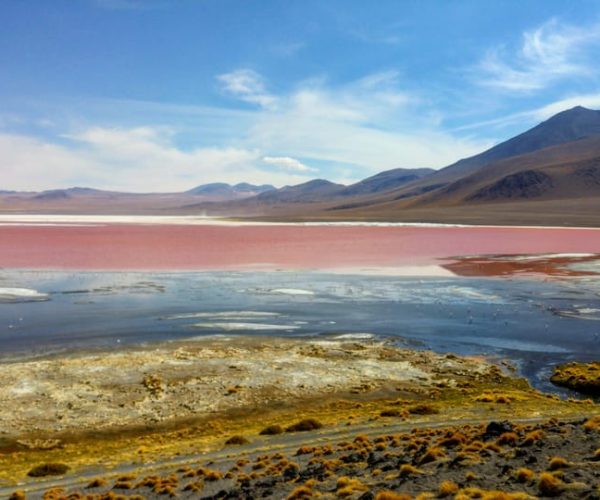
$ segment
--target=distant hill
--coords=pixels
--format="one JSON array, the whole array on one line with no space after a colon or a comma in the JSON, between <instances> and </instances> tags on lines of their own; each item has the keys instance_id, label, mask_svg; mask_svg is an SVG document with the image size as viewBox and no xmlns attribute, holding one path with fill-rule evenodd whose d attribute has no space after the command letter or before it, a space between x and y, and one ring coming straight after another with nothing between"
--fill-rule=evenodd
<instances>
[{"instance_id":1,"label":"distant hill","mask_svg":"<svg viewBox=\"0 0 600 500\"><path fill-rule=\"evenodd\" d=\"M211 183L198 186L186 192L188 194L208 196L216 196L233 199L241 197L254 196L261 193L273 190L276 188L275 187L267 184L263 185L254 185L247 183L239 183L235 185L231 185L226 183Z\"/></svg>"},{"instance_id":2,"label":"distant hill","mask_svg":"<svg viewBox=\"0 0 600 500\"><path fill-rule=\"evenodd\" d=\"M198 186L186 192L174 193L132 193L107 191L84 187L77 187L31 192L0 191L0 211L36 213L112 213L127 214L175 212L185 206L201 202L223 202L231 200L238 200L254 196L276 189L270 185L255 185L244 183L233 185L222 183L213 183Z\"/></svg>"},{"instance_id":3,"label":"distant hill","mask_svg":"<svg viewBox=\"0 0 600 500\"><path fill-rule=\"evenodd\" d=\"M351 196L385 192L399 187L419 179L424 178L434 173L434 169L425 168L417 169L399 168L382 172L367 178L346 188L343 193L344 196Z\"/></svg>"}]
</instances>

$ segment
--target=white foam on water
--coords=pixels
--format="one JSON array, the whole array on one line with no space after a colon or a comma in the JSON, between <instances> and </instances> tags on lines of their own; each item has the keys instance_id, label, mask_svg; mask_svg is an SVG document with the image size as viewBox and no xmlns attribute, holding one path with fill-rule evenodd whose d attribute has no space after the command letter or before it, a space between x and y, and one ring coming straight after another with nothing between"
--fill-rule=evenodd
<instances>
[{"instance_id":1,"label":"white foam on water","mask_svg":"<svg viewBox=\"0 0 600 500\"><path fill-rule=\"evenodd\" d=\"M243 331L247 330L252 331L285 331L298 329L300 327L293 325L282 325L258 323L234 322L207 322L205 323L196 323L190 326L195 328L210 329L218 329L226 331Z\"/></svg>"},{"instance_id":2,"label":"white foam on water","mask_svg":"<svg viewBox=\"0 0 600 500\"><path fill-rule=\"evenodd\" d=\"M544 253L542 254L534 254L507 256L495 257L491 257L495 260L510 261L531 261L543 259L574 258L583 258L594 257L598 254L588 253ZM484 259L487 257L483 257Z\"/></svg>"},{"instance_id":3,"label":"white foam on water","mask_svg":"<svg viewBox=\"0 0 600 500\"><path fill-rule=\"evenodd\" d=\"M289 288L278 288L274 289L266 290L271 293L290 295L307 295L305 296L311 295L311 296L316 294L313 291L301 289Z\"/></svg>"},{"instance_id":4,"label":"white foam on water","mask_svg":"<svg viewBox=\"0 0 600 500\"><path fill-rule=\"evenodd\" d=\"M423 265L419 266L406 266L357 268L349 267L327 269L327 273L351 275L402 277L452 277L457 275L453 272L439 265Z\"/></svg>"},{"instance_id":5,"label":"white foam on water","mask_svg":"<svg viewBox=\"0 0 600 500\"><path fill-rule=\"evenodd\" d=\"M251 311L226 311L224 312L208 312L186 313L171 315L165 317L162 319L170 320L204 318L233 319L247 319L267 317L276 317L280 314L271 312Z\"/></svg>"},{"instance_id":6,"label":"white foam on water","mask_svg":"<svg viewBox=\"0 0 600 500\"><path fill-rule=\"evenodd\" d=\"M42 301L49 300L48 294L40 292L36 290L25 288L0 288L0 302L34 301Z\"/></svg>"},{"instance_id":7,"label":"white foam on water","mask_svg":"<svg viewBox=\"0 0 600 500\"><path fill-rule=\"evenodd\" d=\"M356 332L358 333L348 333L337 335L336 334L333 338L337 340L365 340L375 338L375 335L371 333L360 333Z\"/></svg>"},{"instance_id":8,"label":"white foam on water","mask_svg":"<svg viewBox=\"0 0 600 500\"><path fill-rule=\"evenodd\" d=\"M483 302L496 302L500 301L500 297L496 295L484 293L473 288L456 286L453 286L448 289L451 293L459 295L468 299L475 300Z\"/></svg>"}]
</instances>

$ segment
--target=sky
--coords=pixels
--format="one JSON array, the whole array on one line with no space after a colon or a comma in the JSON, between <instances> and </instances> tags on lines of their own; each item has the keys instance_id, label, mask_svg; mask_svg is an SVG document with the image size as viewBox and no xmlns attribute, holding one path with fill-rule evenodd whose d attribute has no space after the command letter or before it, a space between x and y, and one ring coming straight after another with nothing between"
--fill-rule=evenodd
<instances>
[{"instance_id":1,"label":"sky","mask_svg":"<svg viewBox=\"0 0 600 500\"><path fill-rule=\"evenodd\" d=\"M79 186L134 192L177 192L210 182L288 185L320 177L347 184L391 168L440 168L484 150L531 127L554 114L577 105L600 109L600 3L594 1L494 0L3 0L0 4L0 190L39 190Z\"/></svg>"}]
</instances>

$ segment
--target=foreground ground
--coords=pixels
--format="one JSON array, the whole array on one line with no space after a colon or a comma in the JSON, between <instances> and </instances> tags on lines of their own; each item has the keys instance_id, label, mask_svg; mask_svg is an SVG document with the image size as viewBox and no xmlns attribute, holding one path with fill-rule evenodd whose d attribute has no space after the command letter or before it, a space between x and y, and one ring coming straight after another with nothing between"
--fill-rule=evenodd
<instances>
[{"instance_id":1,"label":"foreground ground","mask_svg":"<svg viewBox=\"0 0 600 500\"><path fill-rule=\"evenodd\" d=\"M356 432L341 439L326 440L323 436L309 435L304 438L309 444L262 450L247 446L210 460L191 460L156 468L124 471L115 475L90 478L79 484L67 483L60 486L47 486L30 492L28 497L61 498L79 499L154 498L171 497L217 499L241 499L270 498L274 499L339 498L392 500L438 498L505 500L543 497L596 498L600 497L600 419L574 421L551 420L541 423L492 422L480 425L426 426L398 432ZM12 498L23 498L24 492L19 490Z\"/></svg>"},{"instance_id":2,"label":"foreground ground","mask_svg":"<svg viewBox=\"0 0 600 500\"><path fill-rule=\"evenodd\" d=\"M300 485L331 495L349 485L353 490L351 497L385 488L403 490L401 463L409 462L420 470L410 492L434 491L443 475L433 475L439 464L457 484L471 465L489 488L502 486L496 480L488 481L485 462L496 468L499 460L521 465L533 449L540 473L550 455L562 450L560 442L564 428L586 446L576 449L564 448L567 460L582 462L599 444L594 433L575 426L552 424L543 433L554 440L535 439L531 447L524 444L531 429L520 426L507 445L492 446L498 436L484 438L479 423L508 418L536 422L553 417L569 419L593 416L598 408L590 401L566 401L532 390L524 380L513 378L485 360L398 349L384 342L345 340L223 339L181 342L119 352L66 356L0 365L0 418L1 426L0 477L5 493L19 487L39 492L52 486L45 474L57 472L68 489L84 487L94 475L114 475L109 484L85 492L112 490L114 478L127 476L115 491L136 490L147 496L185 492L191 496L212 495L223 489L230 498L284 497ZM452 430L429 432L425 429L464 425L459 443L442 445L443 453L433 452L435 460L424 459L427 449ZM210 482L207 461L220 462L216 472L225 475L244 453L257 463L240 465L226 477ZM148 479L143 487L141 478L156 474L148 469L154 467L161 477L174 473L171 480ZM310 459L330 460L334 462L316 473ZM345 484L344 475L360 477L366 485ZM294 428L295 423L308 419L313 423ZM58 470L44 469L45 464L59 464ZM587 485L594 483L593 476L584 476ZM534 479L529 486L522 491L534 492ZM455 464L466 461L468 469ZM291 458L303 446L298 458Z\"/></svg>"}]
</instances>

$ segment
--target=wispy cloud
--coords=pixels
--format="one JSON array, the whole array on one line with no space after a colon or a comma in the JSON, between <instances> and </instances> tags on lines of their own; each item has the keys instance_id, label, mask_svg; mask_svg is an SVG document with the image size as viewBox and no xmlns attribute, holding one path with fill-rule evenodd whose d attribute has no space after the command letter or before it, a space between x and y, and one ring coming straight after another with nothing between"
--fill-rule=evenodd
<instances>
[{"instance_id":1,"label":"wispy cloud","mask_svg":"<svg viewBox=\"0 0 600 500\"><path fill-rule=\"evenodd\" d=\"M441 167L485 149L491 142L441 130L439 117L432 118L427 101L403 88L399 73L390 70L372 73L344 84L333 84L323 77L300 81L286 92L270 93L267 79L254 71L239 69L217 77L223 90L238 102L256 104L251 108L242 105L224 108L127 101L90 101L86 112L79 102L78 109L92 120L62 120L55 115L57 125L41 135L26 126L7 128L0 136L0 154L4 189L44 189L76 185L131 191L180 191L205 182L247 182L283 185L304 182L316 174L342 183L358 180L379 171L397 167Z\"/></svg>"},{"instance_id":2,"label":"wispy cloud","mask_svg":"<svg viewBox=\"0 0 600 500\"><path fill-rule=\"evenodd\" d=\"M313 172L317 170L304 164L298 160L294 158L288 157L276 157L266 156L261 159L265 163L287 171L296 172Z\"/></svg>"},{"instance_id":3,"label":"wispy cloud","mask_svg":"<svg viewBox=\"0 0 600 500\"><path fill-rule=\"evenodd\" d=\"M505 45L491 49L473 71L476 82L485 86L512 92L529 92L545 88L561 80L593 76L597 71L597 62L595 56L600 45L600 24L585 26L572 26L563 24L554 19L533 30L523 33L520 46L513 50Z\"/></svg>"},{"instance_id":4,"label":"wispy cloud","mask_svg":"<svg viewBox=\"0 0 600 500\"><path fill-rule=\"evenodd\" d=\"M270 153L269 156L300 158L311 158L331 164L329 176L336 180L342 176L347 180L349 170L353 170L355 179L386 169L402 166L411 167L438 167L446 165L461 157L476 153L489 146L491 142L459 137L439 130L438 121L422 111L423 99L402 89L398 73L394 71L384 71L367 75L344 85L331 85L325 78L302 81L289 92L275 96L277 106L255 110L255 122L245 133L243 144Z\"/></svg>"},{"instance_id":5,"label":"wispy cloud","mask_svg":"<svg viewBox=\"0 0 600 500\"><path fill-rule=\"evenodd\" d=\"M273 95L267 92L264 80L261 75L254 71L249 69L240 69L229 73L222 74L217 76L218 81L222 84L225 91L233 96L250 103L266 108L274 107L278 99Z\"/></svg>"}]
</instances>

